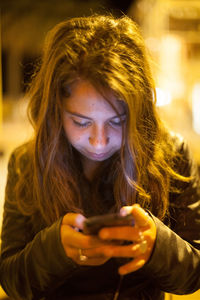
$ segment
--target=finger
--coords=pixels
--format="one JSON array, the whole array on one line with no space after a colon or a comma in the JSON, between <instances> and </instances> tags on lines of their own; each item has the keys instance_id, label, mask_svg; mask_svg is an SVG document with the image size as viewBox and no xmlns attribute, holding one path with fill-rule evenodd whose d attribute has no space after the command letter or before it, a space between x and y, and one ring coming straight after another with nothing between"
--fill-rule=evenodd
<instances>
[{"instance_id":1,"label":"finger","mask_svg":"<svg viewBox=\"0 0 200 300\"><path fill-rule=\"evenodd\" d=\"M122 226L118 227L108 227L102 228L99 232L99 237L104 240L123 240L132 241L136 241L140 239L138 228L130 226Z\"/></svg>"},{"instance_id":2,"label":"finger","mask_svg":"<svg viewBox=\"0 0 200 300\"><path fill-rule=\"evenodd\" d=\"M138 270L143 267L146 262L146 260L142 254L141 256L122 266L118 269L118 271L120 275L124 275Z\"/></svg>"},{"instance_id":3,"label":"finger","mask_svg":"<svg viewBox=\"0 0 200 300\"><path fill-rule=\"evenodd\" d=\"M79 262L79 264L84 265L92 266L96 266L101 265L108 261L109 258L105 257L99 257L95 258L90 258L84 262Z\"/></svg>"},{"instance_id":4,"label":"finger","mask_svg":"<svg viewBox=\"0 0 200 300\"><path fill-rule=\"evenodd\" d=\"M120 213L122 215L124 215L132 213L134 217L135 223L140 227L144 227L148 226L151 219L149 215L145 210L141 208L139 204L135 204L132 206L125 206L121 208Z\"/></svg>"},{"instance_id":5,"label":"finger","mask_svg":"<svg viewBox=\"0 0 200 300\"><path fill-rule=\"evenodd\" d=\"M83 223L85 219L85 217L83 215L79 214L72 213L68 213L63 217L62 224L64 225L68 225L72 226L77 227L80 229L83 229Z\"/></svg>"},{"instance_id":6,"label":"finger","mask_svg":"<svg viewBox=\"0 0 200 300\"><path fill-rule=\"evenodd\" d=\"M81 249L81 255L86 256L87 258L87 259L107 257L104 254L103 247L95 247L97 248ZM76 248L71 248L71 252L73 256L77 256L79 259L80 255L80 250Z\"/></svg>"},{"instance_id":7,"label":"finger","mask_svg":"<svg viewBox=\"0 0 200 300\"><path fill-rule=\"evenodd\" d=\"M137 224L139 226L143 227L148 226L151 219L148 213L137 204L135 205L133 205L132 213Z\"/></svg>"},{"instance_id":8,"label":"finger","mask_svg":"<svg viewBox=\"0 0 200 300\"><path fill-rule=\"evenodd\" d=\"M74 260L77 263L81 265L99 265L105 263L109 258L104 256L102 253L97 256L92 256L86 255L87 253L82 248L81 254L84 256L86 256L86 258L85 260L81 260L80 258L80 254L79 249L72 247L68 247L67 250L67 256Z\"/></svg>"},{"instance_id":9,"label":"finger","mask_svg":"<svg viewBox=\"0 0 200 300\"><path fill-rule=\"evenodd\" d=\"M77 248L81 248L85 249L105 245L105 242L104 242L97 237L95 236L84 235L83 233L79 232L78 233L75 229L68 225L62 225L61 228L61 237L63 244L67 246L68 245Z\"/></svg>"},{"instance_id":10,"label":"finger","mask_svg":"<svg viewBox=\"0 0 200 300\"><path fill-rule=\"evenodd\" d=\"M136 243L128 245L118 246L109 246L102 248L102 250L105 256L112 257L133 257L135 258L149 251L149 248L147 242L144 243L146 244L140 243ZM144 246L145 244L145 248Z\"/></svg>"},{"instance_id":11,"label":"finger","mask_svg":"<svg viewBox=\"0 0 200 300\"><path fill-rule=\"evenodd\" d=\"M81 249L81 254L82 256L86 256L88 258L86 259L94 258L105 257L103 253L99 251L91 251L94 249L88 249L76 248L74 247L68 246L67 249L67 253L69 257L77 260L80 260L80 249Z\"/></svg>"}]
</instances>

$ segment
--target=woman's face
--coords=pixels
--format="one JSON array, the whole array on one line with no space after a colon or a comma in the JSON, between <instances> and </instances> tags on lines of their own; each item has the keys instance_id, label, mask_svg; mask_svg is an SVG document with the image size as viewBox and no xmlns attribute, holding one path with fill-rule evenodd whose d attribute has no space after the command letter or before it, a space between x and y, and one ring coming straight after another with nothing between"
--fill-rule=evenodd
<instances>
[{"instance_id":1,"label":"woman's face","mask_svg":"<svg viewBox=\"0 0 200 300\"><path fill-rule=\"evenodd\" d=\"M72 145L83 157L93 161L103 161L107 159L120 149L122 141L122 124L126 117L124 108L121 102L116 99L113 95L109 95L109 98L112 103L121 117L121 121L116 112L112 107L96 90L88 81L80 81L71 87L70 96L64 100L63 119L63 125L65 132L67 138Z\"/></svg>"}]
</instances>

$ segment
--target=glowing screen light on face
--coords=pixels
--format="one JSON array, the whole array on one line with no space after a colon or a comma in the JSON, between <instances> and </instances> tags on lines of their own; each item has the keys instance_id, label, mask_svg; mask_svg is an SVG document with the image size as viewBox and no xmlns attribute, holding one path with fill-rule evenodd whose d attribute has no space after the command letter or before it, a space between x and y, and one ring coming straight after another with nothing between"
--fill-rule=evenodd
<instances>
[{"instance_id":1,"label":"glowing screen light on face","mask_svg":"<svg viewBox=\"0 0 200 300\"><path fill-rule=\"evenodd\" d=\"M194 131L198 134L200 134L200 83L196 83L194 86L192 93L192 107L193 123L193 127Z\"/></svg>"}]
</instances>

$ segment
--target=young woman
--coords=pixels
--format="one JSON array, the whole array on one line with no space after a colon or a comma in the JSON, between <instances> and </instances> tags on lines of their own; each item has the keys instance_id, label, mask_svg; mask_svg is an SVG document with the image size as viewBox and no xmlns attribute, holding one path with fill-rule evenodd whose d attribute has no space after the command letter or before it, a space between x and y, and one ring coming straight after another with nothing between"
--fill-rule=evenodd
<instances>
[{"instance_id":1,"label":"young woman","mask_svg":"<svg viewBox=\"0 0 200 300\"><path fill-rule=\"evenodd\" d=\"M157 300L163 299L165 292L181 294L192 293L200 288L200 186L197 171L184 141L166 130L159 119L155 107L154 83L151 76L143 40L135 23L127 17L116 19L111 16L93 16L81 18L75 18L59 24L47 35L41 67L33 81L29 93L30 102L29 115L35 131L34 138L28 143L16 149L10 158L3 219L0 276L2 285L8 295L15 299L102 299L130 299L134 300L150 299ZM135 225L104 227L95 235L82 232L84 222L88 217L117 212L124 215L132 214Z\"/></svg>"}]
</instances>

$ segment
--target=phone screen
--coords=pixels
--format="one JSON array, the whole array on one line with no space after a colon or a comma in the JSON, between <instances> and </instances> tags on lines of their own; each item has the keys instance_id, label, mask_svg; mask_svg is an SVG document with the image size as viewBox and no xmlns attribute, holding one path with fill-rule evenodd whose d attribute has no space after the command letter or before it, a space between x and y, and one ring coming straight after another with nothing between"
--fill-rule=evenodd
<instances>
[{"instance_id":1,"label":"phone screen","mask_svg":"<svg viewBox=\"0 0 200 300\"><path fill-rule=\"evenodd\" d=\"M115 213L117 214L109 214L91 217L85 220L84 222L83 233L92 235L96 235L101 228L105 227L124 226L134 226L135 223L132 214L130 214L126 216L120 216L122 215Z\"/></svg>"}]
</instances>

